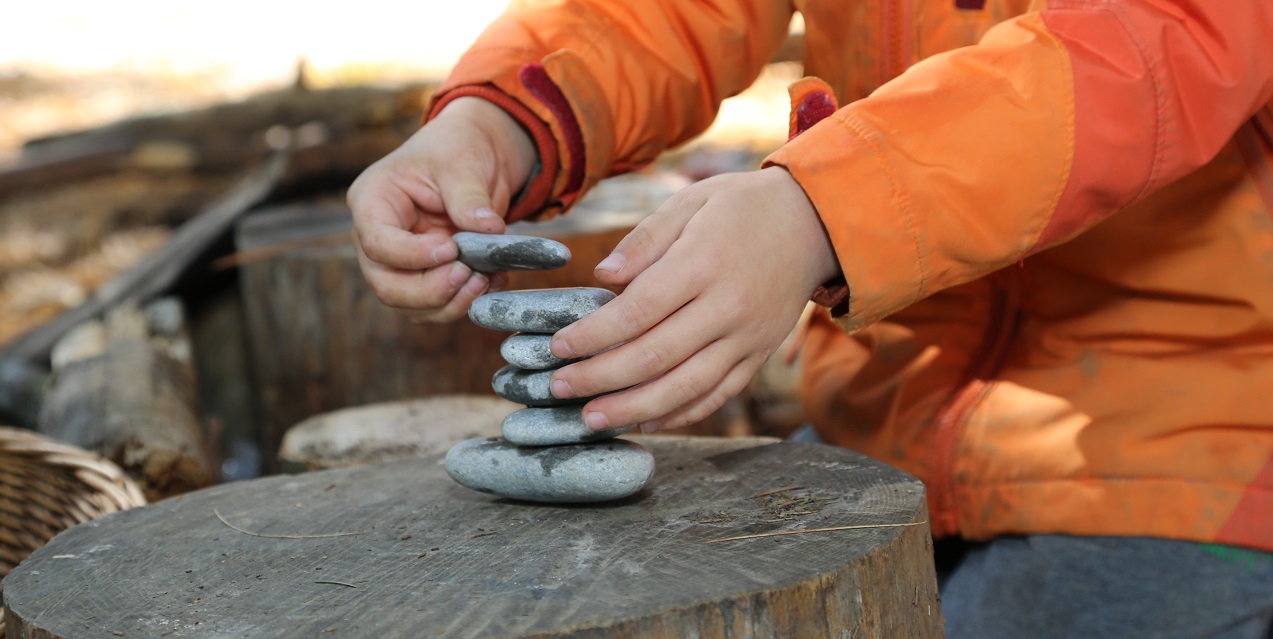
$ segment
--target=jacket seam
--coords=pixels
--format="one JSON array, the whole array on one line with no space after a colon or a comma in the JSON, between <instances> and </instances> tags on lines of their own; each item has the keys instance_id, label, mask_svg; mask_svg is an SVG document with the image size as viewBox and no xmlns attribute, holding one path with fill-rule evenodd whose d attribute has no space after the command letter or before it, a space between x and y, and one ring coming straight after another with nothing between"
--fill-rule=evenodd
<instances>
[{"instance_id":1,"label":"jacket seam","mask_svg":"<svg viewBox=\"0 0 1273 639\"><path fill-rule=\"evenodd\" d=\"M848 113L844 113L842 117L832 116L832 119L842 124L861 140L873 154L876 165L885 176L892 192L899 202L899 207L906 218L916 255L916 263L920 276L912 303L923 298L928 285L928 271L918 231L918 225L909 202L900 187L899 181L885 160L883 151L876 146L869 137L862 124L849 119L853 117ZM850 283L850 291L854 287Z\"/></svg>"},{"instance_id":2,"label":"jacket seam","mask_svg":"<svg viewBox=\"0 0 1273 639\"><path fill-rule=\"evenodd\" d=\"M1161 71L1157 62L1148 55L1147 46L1138 30L1133 27L1123 12L1107 2L1101 10L1107 11L1117 19L1136 45L1148 69L1155 96L1155 116L1156 124L1155 149L1149 175L1143 187L1129 203L1138 201L1150 193L1160 177L1164 152L1164 141L1167 124L1164 114L1166 110L1166 96L1160 80Z\"/></svg>"},{"instance_id":3,"label":"jacket seam","mask_svg":"<svg viewBox=\"0 0 1273 639\"><path fill-rule=\"evenodd\" d=\"M1077 133L1078 123L1077 100L1077 84L1074 80L1073 61L1068 47L1051 30L1047 23L1046 15L1041 11L1039 19L1057 44L1056 56L1065 65L1069 67L1072 86L1070 91L1066 92L1067 96L1065 105L1071 117L1071 123L1065 134L1066 149L1065 168L1045 206L1045 221L1033 235L1033 239L1018 255L1015 261L1021 261L1038 247L1039 242L1045 236L1055 220L1057 211L1072 177L1077 156Z\"/></svg>"},{"instance_id":4,"label":"jacket seam","mask_svg":"<svg viewBox=\"0 0 1273 639\"><path fill-rule=\"evenodd\" d=\"M1148 53L1147 44L1139 32L1112 0L1068 2L1061 0L1053 0L1048 7L1069 8L1110 13L1132 40L1148 70L1151 83L1155 98L1155 130L1154 149L1149 172L1141 188L1121 208L1138 201L1152 191L1161 173L1163 156L1165 151L1163 142L1167 126L1166 119L1163 114L1166 110L1166 96L1160 80L1161 71L1160 66Z\"/></svg>"}]
</instances>

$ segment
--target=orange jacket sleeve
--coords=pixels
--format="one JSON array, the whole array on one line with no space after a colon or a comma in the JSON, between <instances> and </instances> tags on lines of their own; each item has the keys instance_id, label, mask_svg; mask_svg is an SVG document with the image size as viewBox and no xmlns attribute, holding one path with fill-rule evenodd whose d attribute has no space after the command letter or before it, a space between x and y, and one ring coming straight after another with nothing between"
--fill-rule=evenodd
<instances>
[{"instance_id":1,"label":"orange jacket sleeve","mask_svg":"<svg viewBox=\"0 0 1273 639\"><path fill-rule=\"evenodd\" d=\"M641 167L666 150L708 128L721 101L748 86L783 43L793 10L788 0L643 0L636 2L596 0L560 0L552 3L516 3L485 31L461 59L435 98L432 114L460 95L479 95L505 106L535 137L544 167L530 190L533 194L509 216L515 218L546 207L550 214L570 205L601 177Z\"/></svg>"},{"instance_id":2,"label":"orange jacket sleeve","mask_svg":"<svg viewBox=\"0 0 1273 639\"><path fill-rule=\"evenodd\" d=\"M995 26L979 44L928 58L866 98L842 108L784 146L768 160L787 168L810 196L831 236L850 291L846 328L857 330L941 289L973 280L1069 238L1212 159L1241 125L1273 97L1273 3L1265 1L1165 0L1052 0L1046 8Z\"/></svg>"}]
</instances>

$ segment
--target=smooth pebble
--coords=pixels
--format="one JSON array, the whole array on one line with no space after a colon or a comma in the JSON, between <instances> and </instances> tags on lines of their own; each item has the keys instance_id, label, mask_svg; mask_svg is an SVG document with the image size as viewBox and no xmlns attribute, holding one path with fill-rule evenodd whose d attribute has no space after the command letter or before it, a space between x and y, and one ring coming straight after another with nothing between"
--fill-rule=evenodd
<instances>
[{"instance_id":1,"label":"smooth pebble","mask_svg":"<svg viewBox=\"0 0 1273 639\"><path fill-rule=\"evenodd\" d=\"M509 337L501 344L500 353L506 362L521 368L531 370L540 370L560 367L578 360L574 359L566 360L558 358L551 353L550 347L552 334L517 333Z\"/></svg>"},{"instance_id":2,"label":"smooth pebble","mask_svg":"<svg viewBox=\"0 0 1273 639\"><path fill-rule=\"evenodd\" d=\"M467 488L507 498L527 501L555 503L584 503L610 501L633 495L648 485L652 478L655 464L651 453L635 442L619 440L563 446L539 447L520 447L497 438L467 440L456 445L446 454L445 468L453 480Z\"/></svg>"},{"instance_id":3,"label":"smooth pebble","mask_svg":"<svg viewBox=\"0 0 1273 639\"><path fill-rule=\"evenodd\" d=\"M558 268L567 264L571 257L569 249L558 241L532 236L460 232L452 236L459 250L459 261L478 271L487 272L546 270Z\"/></svg>"},{"instance_id":4,"label":"smooth pebble","mask_svg":"<svg viewBox=\"0 0 1273 639\"><path fill-rule=\"evenodd\" d=\"M591 430L582 421L582 405L557 407L521 409L510 414L502 421L501 432L505 440L519 446L546 446L583 443L587 442L607 440L632 430L635 426L603 430Z\"/></svg>"},{"instance_id":5,"label":"smooth pebble","mask_svg":"<svg viewBox=\"0 0 1273 639\"><path fill-rule=\"evenodd\" d=\"M492 387L495 393L508 401L532 407L555 406L585 402L591 398L579 398L559 399L553 396L550 390L551 375L555 369L541 370L524 370L510 364L498 370L492 378Z\"/></svg>"},{"instance_id":6,"label":"smooth pebble","mask_svg":"<svg viewBox=\"0 0 1273 639\"><path fill-rule=\"evenodd\" d=\"M540 289L495 292L478 297L470 306L469 317L476 324L489 329L533 333L554 333L595 311L615 297L614 292L599 288L578 287L574 288Z\"/></svg>"}]
</instances>

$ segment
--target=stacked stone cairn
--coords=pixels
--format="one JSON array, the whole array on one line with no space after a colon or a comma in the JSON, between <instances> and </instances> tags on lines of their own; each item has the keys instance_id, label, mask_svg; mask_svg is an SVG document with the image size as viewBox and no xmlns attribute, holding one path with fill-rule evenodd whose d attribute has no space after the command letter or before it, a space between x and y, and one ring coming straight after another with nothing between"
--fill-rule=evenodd
<instances>
[{"instance_id":1,"label":"stacked stone cairn","mask_svg":"<svg viewBox=\"0 0 1273 639\"><path fill-rule=\"evenodd\" d=\"M655 463L648 450L632 441L614 439L633 426L594 432L583 423L582 408L588 399L556 399L549 390L552 372L577 360L560 360L550 353L552 334L595 311L616 296L601 288L563 288L494 292L475 299L468 316L475 324L489 329L516 332L501 345L501 355L509 364L494 374L493 387L498 396L528 407L511 413L501 424L502 437L467 440L454 446L445 457L447 474L465 487L511 499L555 503L581 503L611 501L633 495L650 483ZM476 271L545 270L563 267L570 259L569 249L556 241L528 236L458 233L453 237L459 248L459 260Z\"/></svg>"}]
</instances>

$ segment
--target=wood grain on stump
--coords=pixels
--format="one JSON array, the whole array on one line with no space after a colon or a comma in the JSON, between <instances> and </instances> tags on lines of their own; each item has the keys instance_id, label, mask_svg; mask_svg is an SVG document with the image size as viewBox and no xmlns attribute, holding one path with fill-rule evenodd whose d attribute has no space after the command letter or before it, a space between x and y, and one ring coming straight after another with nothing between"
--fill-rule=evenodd
<instances>
[{"instance_id":1,"label":"wood grain on stump","mask_svg":"<svg viewBox=\"0 0 1273 639\"><path fill-rule=\"evenodd\" d=\"M66 531L12 572L5 583L6 613L13 637L521 637L618 638L627 637L940 637L942 627L922 484L904 473L843 449L767 439L642 438L659 459L655 482L645 492L621 502L599 506L535 505L503 500L462 488L445 477L440 456L223 485L115 515ZM711 542L734 536L849 526L872 527Z\"/></svg>"}]
</instances>

